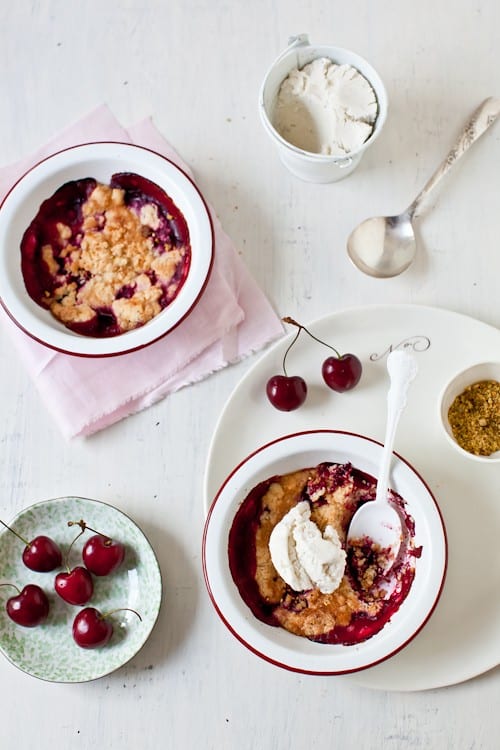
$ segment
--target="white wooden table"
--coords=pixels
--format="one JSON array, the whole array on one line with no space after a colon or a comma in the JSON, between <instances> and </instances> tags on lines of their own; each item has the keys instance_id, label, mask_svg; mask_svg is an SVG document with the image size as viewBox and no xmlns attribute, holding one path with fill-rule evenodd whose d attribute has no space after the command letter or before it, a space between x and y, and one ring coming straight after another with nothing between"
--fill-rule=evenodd
<instances>
[{"instance_id":1,"label":"white wooden table","mask_svg":"<svg viewBox=\"0 0 500 750\"><path fill-rule=\"evenodd\" d=\"M362 217L401 211L413 198L448 149L469 113L486 96L499 95L500 45L500 5L494 0L390 1L236 0L232 1L88 0L85 4L60 0L3 1L0 6L1 164L19 158L100 103L106 102L125 126L151 114L158 126L195 170L198 182L277 310L306 322L341 308L363 304L408 302L447 307L500 327L498 293L500 216L498 210L500 147L500 124L493 127L449 176L419 224L420 252L414 265L399 278L380 281L363 276L347 261L345 238ZM216 420L228 396L255 358L234 366L89 439L66 442L44 408L5 333L0 330L1 428L0 516L8 518L36 500L71 494L103 499L123 509L143 527L158 555L165 583L164 600L158 624L143 650L126 667L96 682L78 685L48 684L29 677L0 659L1 748L156 748L381 748L490 749L498 747L500 680L498 669L462 684L438 690L400 693L368 690L341 678L304 677L275 669L247 652L219 623L206 594L201 570L202 488L205 458ZM312 42L350 48L370 60L385 81L391 105L385 130L352 177L333 185L304 184L285 172L258 120L257 93L266 69L286 44L289 35L307 31Z\"/></svg>"}]
</instances>

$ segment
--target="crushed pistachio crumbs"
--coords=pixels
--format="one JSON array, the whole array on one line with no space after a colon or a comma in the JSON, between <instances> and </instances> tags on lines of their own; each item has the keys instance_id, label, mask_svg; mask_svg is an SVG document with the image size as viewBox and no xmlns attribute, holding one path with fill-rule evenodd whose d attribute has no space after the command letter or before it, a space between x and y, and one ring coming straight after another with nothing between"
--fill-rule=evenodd
<instances>
[{"instance_id":1,"label":"crushed pistachio crumbs","mask_svg":"<svg viewBox=\"0 0 500 750\"><path fill-rule=\"evenodd\" d=\"M455 398L449 409L448 416L449 423L457 443L465 450L475 455L488 456L500 449L500 382L493 380L483 380L469 386Z\"/></svg>"}]
</instances>

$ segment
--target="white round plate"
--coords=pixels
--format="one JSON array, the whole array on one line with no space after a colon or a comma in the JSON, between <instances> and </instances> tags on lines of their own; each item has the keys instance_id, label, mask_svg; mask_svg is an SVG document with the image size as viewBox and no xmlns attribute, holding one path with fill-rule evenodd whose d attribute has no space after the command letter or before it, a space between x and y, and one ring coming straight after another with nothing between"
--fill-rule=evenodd
<instances>
[{"instance_id":1,"label":"white round plate","mask_svg":"<svg viewBox=\"0 0 500 750\"><path fill-rule=\"evenodd\" d=\"M64 566L66 552L80 528L67 526L67 521L83 519L89 526L125 544L126 550L125 558L118 570L108 576L93 576L94 593L88 605L104 613L123 607L132 609L140 614L142 621L130 611L117 612L110 617L114 630L111 640L105 647L90 650L79 648L72 638L72 621L81 608L65 603L54 591L54 577L64 567L48 573L36 573L27 568L22 561L23 543L4 526L0 532L0 558L1 582L13 583L21 590L28 582L42 587L49 599L50 607L48 619L41 626L30 628L20 627L10 620L5 610L5 601L16 592L9 587L0 589L0 650L16 667L33 676L47 681L72 683L90 681L109 674L129 661L146 642L158 617L162 592L161 575L155 555L146 537L133 521L116 508L98 501L75 497L62 497L34 504L17 515L9 525L28 541L41 534L49 536L62 548ZM81 552L84 543L92 534L88 530L76 542L71 551L69 561L70 566L82 565Z\"/></svg>"},{"instance_id":2,"label":"white round plate","mask_svg":"<svg viewBox=\"0 0 500 750\"><path fill-rule=\"evenodd\" d=\"M235 468L224 483L209 511L203 541L203 562L205 578L211 599L219 615L231 632L254 653L276 665L292 671L317 675L338 675L365 669L390 657L408 644L426 623L435 607L441 592L446 569L446 540L441 517L435 501L428 488L412 467L399 456L395 456L392 465L391 486L406 502L405 509L413 519L415 526L414 545L422 548L422 554L415 562L415 576L408 595L383 629L368 639L354 645L327 645L300 638L279 627L273 627L257 620L241 597L232 579L227 552L229 533L238 508L251 490L269 478L326 462L347 463L372 476L377 473L380 464L382 445L361 435L327 430L296 433L271 442L253 453Z\"/></svg>"},{"instance_id":3,"label":"white round plate","mask_svg":"<svg viewBox=\"0 0 500 750\"><path fill-rule=\"evenodd\" d=\"M402 651L384 663L341 679L351 679L363 686L387 690L422 690L458 683L496 667L500 661L500 598L495 595L500 586L500 547L497 536L500 525L500 465L473 462L460 455L446 440L439 421L438 398L445 383L459 370L481 361L497 360L500 349L500 331L470 317L437 308L408 305L383 305L348 309L330 315L309 325L312 332L342 352L354 352L361 358L364 370L360 384L352 391L340 395L328 389L321 378L321 364L329 351L303 333L287 358L287 371L305 377L310 390L305 404L296 411L286 413L275 410L266 399L265 384L269 377L282 371L282 357L293 333L269 349L245 376L230 397L216 427L208 456L205 477L205 505L209 506L227 475L248 455L264 443L293 432L314 429L333 429L360 433L383 442L387 386L386 357L390 349L408 345L415 351L419 367L397 434L395 450L407 459L429 486L441 509L448 537L449 561L445 586L437 608L423 631Z\"/></svg>"},{"instance_id":4,"label":"white round plate","mask_svg":"<svg viewBox=\"0 0 500 750\"><path fill-rule=\"evenodd\" d=\"M143 347L162 337L178 325L189 313L198 301L207 283L213 260L213 228L206 204L195 184L181 169L164 157L146 148L124 143L104 142L80 145L60 151L37 164L18 181L7 195L0 207L0 301L14 322L31 337L49 347L68 354L93 357L123 354ZM191 249L191 262L187 277L177 296L160 314L143 326L113 337L97 338L81 335L71 331L30 298L25 288L21 267L20 245L23 234L37 213L42 202L68 181L89 177L108 184L113 174L119 172L134 172L152 181L166 192L183 214L189 228Z\"/></svg>"}]
</instances>

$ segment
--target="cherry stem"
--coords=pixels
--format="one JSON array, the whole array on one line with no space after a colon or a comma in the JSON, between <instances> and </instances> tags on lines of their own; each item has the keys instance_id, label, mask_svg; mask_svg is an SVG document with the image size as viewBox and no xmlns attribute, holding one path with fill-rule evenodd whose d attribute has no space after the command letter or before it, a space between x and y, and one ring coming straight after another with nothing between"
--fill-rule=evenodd
<instances>
[{"instance_id":1,"label":"cherry stem","mask_svg":"<svg viewBox=\"0 0 500 750\"><path fill-rule=\"evenodd\" d=\"M292 343L285 354L285 359L288 351L293 344L294 344L300 333L302 329L313 339L317 342L327 347L333 351L336 355L339 360L341 356L337 349L331 345L323 341L310 332L307 328L296 321L292 318L287 316L287 317L282 318L282 321L291 325L295 326L299 329L297 334Z\"/></svg>"},{"instance_id":2,"label":"cherry stem","mask_svg":"<svg viewBox=\"0 0 500 750\"><path fill-rule=\"evenodd\" d=\"M24 543L26 547L29 547L30 543L25 539L17 532L0 519L0 523L7 529L13 533L16 537Z\"/></svg>"},{"instance_id":3,"label":"cherry stem","mask_svg":"<svg viewBox=\"0 0 500 750\"><path fill-rule=\"evenodd\" d=\"M282 363L283 371L286 377L288 377L288 374L286 368L286 359L289 352L297 340L301 332L301 328L300 326L295 336L285 352Z\"/></svg>"},{"instance_id":4,"label":"cherry stem","mask_svg":"<svg viewBox=\"0 0 500 750\"><path fill-rule=\"evenodd\" d=\"M76 525L80 526L82 533L86 530L88 530L98 535L103 537L103 538L111 541L109 536L106 535L101 532L94 529L86 524L87 523L83 520L78 521L68 521L66 525L70 526Z\"/></svg>"},{"instance_id":5,"label":"cherry stem","mask_svg":"<svg viewBox=\"0 0 500 750\"><path fill-rule=\"evenodd\" d=\"M73 540L70 545L66 553L65 558L65 566L69 574L70 572L69 561L69 557L71 550L78 539L85 531L87 527L85 523L82 519L81 521L75 522L69 521L68 526L78 525L81 529L77 536Z\"/></svg>"},{"instance_id":6,"label":"cherry stem","mask_svg":"<svg viewBox=\"0 0 500 750\"><path fill-rule=\"evenodd\" d=\"M142 618L139 613L135 610L128 608L118 608L107 612L103 614L101 614L101 618L104 619L118 612L124 611L128 611L134 613L139 619L142 623Z\"/></svg>"},{"instance_id":7,"label":"cherry stem","mask_svg":"<svg viewBox=\"0 0 500 750\"><path fill-rule=\"evenodd\" d=\"M15 588L19 594L21 593L20 589L14 584L10 583L2 583L1 582L0 587L5 586L10 586Z\"/></svg>"}]
</instances>

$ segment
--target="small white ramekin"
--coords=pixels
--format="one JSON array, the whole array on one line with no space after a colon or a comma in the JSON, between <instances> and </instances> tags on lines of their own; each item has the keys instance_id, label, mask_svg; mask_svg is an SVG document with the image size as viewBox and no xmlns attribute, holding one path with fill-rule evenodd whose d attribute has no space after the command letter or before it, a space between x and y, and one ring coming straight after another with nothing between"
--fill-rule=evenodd
<instances>
[{"instance_id":1,"label":"small white ramekin","mask_svg":"<svg viewBox=\"0 0 500 750\"><path fill-rule=\"evenodd\" d=\"M462 448L455 439L448 418L449 409L456 397L462 393L467 387L475 383L486 380L495 380L500 382L500 362L482 362L474 365L455 374L444 387L439 397L439 415L441 424L448 442L463 456L473 460L485 463L500 463L500 450L490 455L476 455Z\"/></svg>"}]
</instances>

